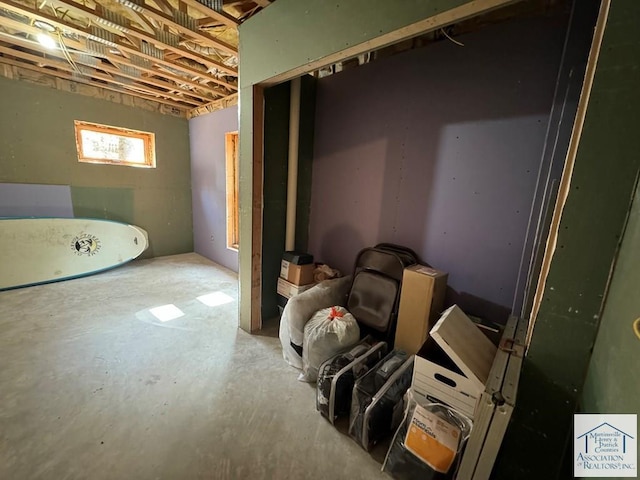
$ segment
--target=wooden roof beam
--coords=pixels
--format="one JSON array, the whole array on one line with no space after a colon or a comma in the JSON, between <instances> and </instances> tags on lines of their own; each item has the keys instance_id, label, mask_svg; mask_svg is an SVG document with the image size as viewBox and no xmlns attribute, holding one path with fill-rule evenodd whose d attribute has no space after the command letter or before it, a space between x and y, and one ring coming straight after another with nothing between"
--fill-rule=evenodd
<instances>
[{"instance_id":1,"label":"wooden roof beam","mask_svg":"<svg viewBox=\"0 0 640 480\"><path fill-rule=\"evenodd\" d=\"M83 60L81 53L70 51L75 63L86 66L112 74L121 76L142 83L165 89L170 92L175 91L179 92L183 95L170 96L175 100L183 100L188 103L199 105L204 101L213 101L213 99L196 93L189 90L182 90L177 85L150 77L132 75L116 67L98 61L95 65ZM58 50L50 50L37 43L24 39L19 39L5 33L4 36L9 37L6 41L41 53L67 61L62 51ZM131 64L131 68L136 68L141 74L144 70ZM18 56L20 52L16 51L15 56ZM4 34L0 31L0 38Z\"/></svg>"},{"instance_id":2,"label":"wooden roof beam","mask_svg":"<svg viewBox=\"0 0 640 480\"><path fill-rule=\"evenodd\" d=\"M214 101L198 107L192 109L187 112L187 118L192 118L201 115L233 106L238 104L238 92L228 96Z\"/></svg>"},{"instance_id":3,"label":"wooden roof beam","mask_svg":"<svg viewBox=\"0 0 640 480\"><path fill-rule=\"evenodd\" d=\"M172 106L184 113L191 108L186 105L177 103L172 101L143 94L110 85L81 78L77 78L70 74L54 70L44 69L25 62L14 60L4 57L0 57L0 64L11 65L33 71L39 73L56 77L71 81L88 85L95 87L113 91L123 94L148 100L158 103Z\"/></svg>"},{"instance_id":4,"label":"wooden roof beam","mask_svg":"<svg viewBox=\"0 0 640 480\"><path fill-rule=\"evenodd\" d=\"M63 5L76 13L87 17L96 22L102 27L108 27L119 35L128 34L152 44L158 45L198 62L202 63L223 71L231 75L238 76L237 69L227 66L220 62L199 53L191 51L187 49L165 43L157 38L158 33L154 28L154 33L151 35L130 25L119 25L101 15L99 11L93 10L83 5L78 4L70 0L53 0L58 4ZM214 48L219 48L222 50L229 45L215 39L209 35L197 32L189 29L175 22L170 17L164 20L165 24L178 30L199 37L203 35L206 38L199 38L199 40L204 41ZM123 0L125 6L129 6L129 1ZM165 14L157 12L162 16Z\"/></svg>"},{"instance_id":5,"label":"wooden roof beam","mask_svg":"<svg viewBox=\"0 0 640 480\"><path fill-rule=\"evenodd\" d=\"M112 53L108 53L103 57L115 64L134 67L148 74L165 78L182 85L188 85L201 91L218 97L225 96L226 94L213 89L208 85L196 82L191 78L187 78L166 72L161 72L153 68L151 63L148 67L134 63L128 59ZM35 27L23 24L15 20L0 16L0 25L4 25L15 30L34 35L41 32ZM85 48L84 43L70 39L65 39L65 45L81 51ZM192 94L192 95L205 101L210 101L214 99L196 91L190 90L183 90ZM0 31L0 35L7 35L11 37L11 41L17 41L9 34L5 34ZM26 38L24 41L29 42Z\"/></svg>"},{"instance_id":6,"label":"wooden roof beam","mask_svg":"<svg viewBox=\"0 0 640 480\"><path fill-rule=\"evenodd\" d=\"M190 99L180 98L166 92L141 85L130 84L120 81L113 77L97 72L95 67L90 67L84 66L82 67L91 71L84 76L91 77L102 80L109 83L122 86L132 86L152 96L156 96L181 102L192 105L200 105L200 102ZM73 73L76 70L66 61L58 61L16 50L0 46L0 53L31 62L42 65ZM168 103L183 108L186 106L178 103ZM122 72L116 73L121 76L126 77ZM45 72L50 73L50 69Z\"/></svg>"},{"instance_id":7,"label":"wooden roof beam","mask_svg":"<svg viewBox=\"0 0 640 480\"><path fill-rule=\"evenodd\" d=\"M161 10L165 13L171 15L172 15L174 9L170 3L166 0L152 0L159 8Z\"/></svg>"},{"instance_id":8,"label":"wooden roof beam","mask_svg":"<svg viewBox=\"0 0 640 480\"><path fill-rule=\"evenodd\" d=\"M146 3L142 5L133 2L129 0L115 0L124 5L140 12L155 20L171 27L181 32L181 34L185 35L206 43L230 55L237 55L237 48L227 43L217 39L206 33L198 30L192 30L176 22L172 14L167 14L150 6ZM200 5L196 0L183 0L187 5L191 6L191 1ZM234 27L238 25L235 23Z\"/></svg>"},{"instance_id":9,"label":"wooden roof beam","mask_svg":"<svg viewBox=\"0 0 640 480\"><path fill-rule=\"evenodd\" d=\"M16 3L11 0L2 0L3 7L14 12L47 22L56 27L75 33L84 37L88 37L92 34L86 29L78 27L70 23L47 14L41 11L37 11L31 8ZM177 69L193 76L198 76L208 81L222 85L233 90L238 88L234 85L192 67L164 60L164 58L160 58L146 54L139 50L119 42L115 44L121 49L133 54L152 61L156 63L168 66L171 68Z\"/></svg>"},{"instance_id":10,"label":"wooden roof beam","mask_svg":"<svg viewBox=\"0 0 640 480\"><path fill-rule=\"evenodd\" d=\"M225 25L233 28L237 28L240 23L237 19L230 15L224 12L218 12L212 9L196 0L180 0L188 6Z\"/></svg>"},{"instance_id":11,"label":"wooden roof beam","mask_svg":"<svg viewBox=\"0 0 640 480\"><path fill-rule=\"evenodd\" d=\"M133 21L137 23L148 33L155 35L156 29L154 25L143 15L131 9L127 9L127 12L133 17Z\"/></svg>"}]
</instances>

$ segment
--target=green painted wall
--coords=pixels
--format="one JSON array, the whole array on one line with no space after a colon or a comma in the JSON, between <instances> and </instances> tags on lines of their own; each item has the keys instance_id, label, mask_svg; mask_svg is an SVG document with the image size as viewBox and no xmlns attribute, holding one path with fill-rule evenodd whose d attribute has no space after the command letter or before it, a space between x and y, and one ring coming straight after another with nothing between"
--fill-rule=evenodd
<instances>
[{"instance_id":1,"label":"green painted wall","mask_svg":"<svg viewBox=\"0 0 640 480\"><path fill-rule=\"evenodd\" d=\"M528 354L524 362L515 414L501 451L495 478L513 479L564 478L567 472L561 470L563 454L569 454L563 465L571 464L573 415L578 405L600 321L600 311L606 292L610 270L619 244L640 163L640 137L638 133L640 114L640 19L640 2L633 0L613 0L611 6L577 155L568 198L563 211L556 250L552 262ZM596 381L605 361L601 352L616 335L615 331L604 333L608 327L604 317L600 331L600 359L595 358L585 393L589 408L609 408L606 389L615 383L621 404L637 401L638 385L632 385L626 371L604 383ZM532 461L531 452L544 461Z\"/></svg>"},{"instance_id":2,"label":"green painted wall","mask_svg":"<svg viewBox=\"0 0 640 480\"><path fill-rule=\"evenodd\" d=\"M640 316L640 296L637 289L640 284L640 189L636 189L634 201L607 297L582 396L582 410L586 413L640 413L640 368L640 339L633 334L632 325L633 321Z\"/></svg>"},{"instance_id":3,"label":"green painted wall","mask_svg":"<svg viewBox=\"0 0 640 480\"><path fill-rule=\"evenodd\" d=\"M143 256L148 257L189 252L193 250L188 123L186 119L177 118L14 80L0 78L0 94L2 101L0 112L0 183L20 183L70 185L75 215L118 220L139 225L149 232L150 247ZM157 169L145 169L120 166L79 163L77 159L73 120L80 120L146 131L155 133Z\"/></svg>"},{"instance_id":4,"label":"green painted wall","mask_svg":"<svg viewBox=\"0 0 640 480\"><path fill-rule=\"evenodd\" d=\"M322 0L279 0L240 26L240 81L242 86L256 84L314 61L407 27L424 19L465 4L472 3L467 0L403 0L400 8L397 2L378 0L340 0L329 2Z\"/></svg>"}]
</instances>

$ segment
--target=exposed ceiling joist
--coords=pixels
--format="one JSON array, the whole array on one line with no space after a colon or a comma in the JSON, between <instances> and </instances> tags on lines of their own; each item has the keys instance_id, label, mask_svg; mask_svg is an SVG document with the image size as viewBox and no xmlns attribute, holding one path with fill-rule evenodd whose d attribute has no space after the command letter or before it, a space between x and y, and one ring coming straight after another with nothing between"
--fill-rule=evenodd
<instances>
[{"instance_id":1,"label":"exposed ceiling joist","mask_svg":"<svg viewBox=\"0 0 640 480\"><path fill-rule=\"evenodd\" d=\"M208 102L212 100L211 95L220 97L225 95L213 89L207 85L202 84L187 78L153 68L152 62L134 62L130 59L125 58L119 55L109 53L108 49L105 49L105 54L100 58L105 58L113 64L117 66L131 67L136 68L149 75L155 76L160 75L166 80L170 80L176 83L175 88L180 89L189 86L191 90L184 89L191 94L202 99L203 101ZM70 39L66 39L64 44L80 52L86 49L83 42ZM18 22L5 17L0 17L0 25L5 25L17 29L23 25ZM40 31L35 27L23 26L22 31L34 36ZM10 42L20 44L13 37Z\"/></svg>"},{"instance_id":2,"label":"exposed ceiling joist","mask_svg":"<svg viewBox=\"0 0 640 480\"><path fill-rule=\"evenodd\" d=\"M145 52L144 49L138 49L125 43L118 37L114 37L115 42L105 40L95 36L89 28L83 28L75 25L70 22L54 17L44 12L25 7L10 0L2 0L1 5L6 8L19 14L25 15L50 24L61 29L102 43L111 44L112 46L124 51L172 68L180 70L190 75L195 75L206 80L226 87L233 90L238 89L235 85L210 75L205 71L201 71L196 68L179 63L166 61L163 57L164 51L157 48L149 44L149 53ZM181 52L182 48L177 50Z\"/></svg>"},{"instance_id":3,"label":"exposed ceiling joist","mask_svg":"<svg viewBox=\"0 0 640 480\"><path fill-rule=\"evenodd\" d=\"M159 8L161 10L165 13L169 14L173 14L172 13L174 9L172 5L166 0L152 0Z\"/></svg>"},{"instance_id":4,"label":"exposed ceiling joist","mask_svg":"<svg viewBox=\"0 0 640 480\"><path fill-rule=\"evenodd\" d=\"M101 13L102 7L94 10L69 0L55 0L55 3L63 5L71 11L81 15L118 34L126 33L147 42L175 52L183 56L211 66L232 75L237 75L237 69L229 67L223 63L206 56L178 46L179 36L153 29L153 34L149 34L126 23L127 19L122 18L118 24L113 18L105 18ZM237 50L225 43L217 40L207 34L193 31L174 22L172 18L166 18L165 25L184 31L201 41L215 48L228 49L230 54L237 54ZM175 44L167 43L175 39ZM163 13L157 12L164 17Z\"/></svg>"},{"instance_id":5,"label":"exposed ceiling joist","mask_svg":"<svg viewBox=\"0 0 640 480\"><path fill-rule=\"evenodd\" d=\"M268 2L249 0L225 0L221 2L209 0L0 0L0 61L12 66L6 75L16 75L18 63L24 78L43 79L27 72L41 68L41 74L63 79L52 83L58 88L69 91L71 81L156 101L161 112L174 114L179 105L182 112L196 110L203 113L230 103L238 91L238 25ZM94 91L96 95L110 98L106 94Z\"/></svg>"},{"instance_id":6,"label":"exposed ceiling joist","mask_svg":"<svg viewBox=\"0 0 640 480\"><path fill-rule=\"evenodd\" d=\"M102 83L78 77L68 73L57 70L50 69L46 69L24 62L14 60L4 57L0 57L0 64L12 65L36 72L41 73L71 81L121 93L132 96L137 97L172 106L182 111L184 111L189 108L172 101L134 92L112 84L106 83Z\"/></svg>"},{"instance_id":7,"label":"exposed ceiling joist","mask_svg":"<svg viewBox=\"0 0 640 480\"><path fill-rule=\"evenodd\" d=\"M22 52L13 49L0 46L0 53L33 63L37 66L42 65L60 70L69 72L77 80L82 77L98 79L124 87L131 87L133 83L124 81L116 77L103 74L97 71L97 69L83 65L78 71L68 63ZM180 108L192 108L200 103L191 99L182 98L164 91L158 90L148 87L135 86L136 90L153 98L158 101ZM117 75L124 79L127 76L123 76L119 71Z\"/></svg>"},{"instance_id":8,"label":"exposed ceiling joist","mask_svg":"<svg viewBox=\"0 0 640 480\"><path fill-rule=\"evenodd\" d=\"M190 37L216 48L229 55L237 55L237 48L225 42L216 39L207 33L193 29L176 22L172 16L154 8L146 4L139 5L128 0L118 0L120 3L162 23L175 29L185 36ZM177 10L173 10L174 16ZM234 72L237 76L237 71Z\"/></svg>"},{"instance_id":9,"label":"exposed ceiling joist","mask_svg":"<svg viewBox=\"0 0 640 480\"><path fill-rule=\"evenodd\" d=\"M220 22L220 23L230 27L236 28L240 23L238 20L227 14L223 12L219 12L205 5L197 0L182 0L186 5L202 13L212 19Z\"/></svg>"},{"instance_id":10,"label":"exposed ceiling joist","mask_svg":"<svg viewBox=\"0 0 640 480\"><path fill-rule=\"evenodd\" d=\"M129 9L128 13L132 16L133 20L140 25L142 29L151 34L155 34L156 28L151 21L138 12Z\"/></svg>"},{"instance_id":11,"label":"exposed ceiling joist","mask_svg":"<svg viewBox=\"0 0 640 480\"><path fill-rule=\"evenodd\" d=\"M133 66L126 68L118 68L105 63L96 58L89 57L85 54L74 52L69 52L76 64L102 71L114 75L130 79L148 85L154 86L172 92L179 92L175 94L166 93L168 97L178 101L182 101L194 105L201 105L202 101L208 98L188 90L178 90L174 84L148 76L144 76L142 70ZM53 56L59 59L66 60L64 53L60 50L50 50L40 46L37 42L33 42L25 39L19 39L0 33L0 39L6 41L8 36L13 44L32 50L37 51L45 55ZM8 48L0 48L0 53L11 55L35 62L46 62L51 59L44 57L30 56L27 52L23 52ZM67 71L74 71L70 64L64 64L48 65Z\"/></svg>"}]
</instances>

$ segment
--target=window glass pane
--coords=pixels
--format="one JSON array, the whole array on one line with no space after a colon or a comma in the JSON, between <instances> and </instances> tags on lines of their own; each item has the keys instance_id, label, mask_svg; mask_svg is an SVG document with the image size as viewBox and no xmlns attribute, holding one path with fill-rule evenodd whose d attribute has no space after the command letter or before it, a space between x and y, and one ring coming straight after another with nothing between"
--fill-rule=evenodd
<instances>
[{"instance_id":1,"label":"window glass pane","mask_svg":"<svg viewBox=\"0 0 640 480\"><path fill-rule=\"evenodd\" d=\"M78 156L78 161L88 163L108 164L133 167L156 168L155 153L155 137L153 133L75 120L74 124L76 137L76 144Z\"/></svg>"},{"instance_id":2,"label":"window glass pane","mask_svg":"<svg viewBox=\"0 0 640 480\"><path fill-rule=\"evenodd\" d=\"M140 138L126 137L112 134L86 130L81 130L83 156L92 158L145 164L145 157L144 140Z\"/></svg>"}]
</instances>

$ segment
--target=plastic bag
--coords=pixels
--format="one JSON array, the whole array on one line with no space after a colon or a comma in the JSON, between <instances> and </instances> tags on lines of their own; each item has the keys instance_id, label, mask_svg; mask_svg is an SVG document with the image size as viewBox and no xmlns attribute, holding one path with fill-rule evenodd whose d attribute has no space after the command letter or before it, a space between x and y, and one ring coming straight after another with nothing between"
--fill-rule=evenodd
<instances>
[{"instance_id":1,"label":"plastic bag","mask_svg":"<svg viewBox=\"0 0 640 480\"><path fill-rule=\"evenodd\" d=\"M316 409L333 424L338 417L349 415L353 388L355 381L381 360L387 354L387 344L383 342L377 342L370 335L347 351L337 354L326 361L320 366L317 381Z\"/></svg>"},{"instance_id":2,"label":"plastic bag","mask_svg":"<svg viewBox=\"0 0 640 480\"><path fill-rule=\"evenodd\" d=\"M322 363L336 354L355 345L360 339L360 331L357 321L344 307L336 306L319 310L305 326L304 330L303 361L303 370L298 379L302 381L313 383L317 381L318 369Z\"/></svg>"},{"instance_id":3,"label":"plastic bag","mask_svg":"<svg viewBox=\"0 0 640 480\"><path fill-rule=\"evenodd\" d=\"M351 281L351 276L336 279L324 281L304 292L290 299L285 306L280 320L279 335L285 361L295 368L302 369L302 354L305 325L316 312L322 309L337 305L344 306Z\"/></svg>"},{"instance_id":4,"label":"plastic bag","mask_svg":"<svg viewBox=\"0 0 640 480\"><path fill-rule=\"evenodd\" d=\"M472 422L468 417L443 404L418 400L410 389L407 393L407 403L404 419L396 432L383 464L383 471L390 474L395 480L446 480L454 478L460 463L461 452L471 432Z\"/></svg>"},{"instance_id":5,"label":"plastic bag","mask_svg":"<svg viewBox=\"0 0 640 480\"><path fill-rule=\"evenodd\" d=\"M404 412L403 398L411 383L413 368L413 357L400 350L393 350L354 383L349 422L349 435L357 441L364 449L369 450L377 443L394 432L402 420Z\"/></svg>"}]
</instances>

